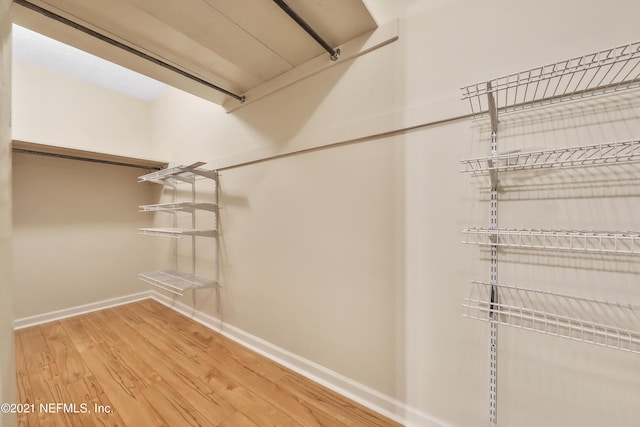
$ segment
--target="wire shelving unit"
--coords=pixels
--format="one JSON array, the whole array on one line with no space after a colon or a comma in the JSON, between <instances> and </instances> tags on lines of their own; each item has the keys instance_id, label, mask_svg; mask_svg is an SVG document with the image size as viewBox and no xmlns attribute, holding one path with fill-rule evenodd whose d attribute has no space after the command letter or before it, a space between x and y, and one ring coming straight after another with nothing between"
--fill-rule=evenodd
<instances>
[{"instance_id":1,"label":"wire shelving unit","mask_svg":"<svg viewBox=\"0 0 640 427\"><path fill-rule=\"evenodd\" d=\"M168 203L162 203L139 206L139 212L163 212L173 214L174 227L139 228L139 233L147 235L180 239L184 237L191 237L191 272L178 271L178 245L174 244L174 269L152 271L139 274L140 279L163 290L182 296L188 291L192 291L193 304L195 305L195 291L207 288L214 288L216 292L217 310L220 311L219 278L219 250L217 225L219 212L218 201L218 172L201 168L203 161L185 166L178 166L147 174L138 178L139 183L147 182L173 187L173 201ZM215 278L210 278L196 276L196 237L203 237L214 238L215 246ZM196 180L202 178L212 180L214 184L214 202L201 202L196 200ZM208 229L202 229L196 228L196 213L200 210L214 213L215 219L214 228ZM191 200L177 201L178 189L179 184L187 184L191 186ZM178 221L177 215L180 211L191 215L191 228L183 228L177 227Z\"/></svg>"},{"instance_id":2,"label":"wire shelving unit","mask_svg":"<svg viewBox=\"0 0 640 427\"><path fill-rule=\"evenodd\" d=\"M138 177L138 183L151 182L163 185L175 186L181 182L185 182L190 183L194 182L197 178L202 177L217 180L217 171L199 168L205 164L204 162L197 162L190 165L182 165L169 168L154 172Z\"/></svg>"},{"instance_id":3,"label":"wire shelving unit","mask_svg":"<svg viewBox=\"0 0 640 427\"><path fill-rule=\"evenodd\" d=\"M492 95L497 112L501 114L569 101L640 87L640 41L627 44L515 73L462 87L463 100L468 100L473 116L478 117L491 113L491 107L488 95Z\"/></svg>"},{"instance_id":4,"label":"wire shelving unit","mask_svg":"<svg viewBox=\"0 0 640 427\"><path fill-rule=\"evenodd\" d=\"M184 236L192 236L215 237L217 236L217 231L213 229L198 229L176 228L139 228L140 235L141 234L163 237L180 238Z\"/></svg>"},{"instance_id":5,"label":"wire shelving unit","mask_svg":"<svg viewBox=\"0 0 640 427\"><path fill-rule=\"evenodd\" d=\"M499 228L498 211L502 174L516 171L570 168L625 164L640 161L640 140L636 139L546 150L510 153L500 153L498 146L499 116L609 94L640 88L640 42L635 42L461 87L462 99L468 102L474 119L489 118L491 127L491 149L487 156L462 160L462 172L474 176L488 175L490 179L490 215L488 228L465 228L463 242L490 248L489 282L473 281L471 295L464 301L465 317L486 321L490 323L489 421L497 425L497 351L498 325L506 325L640 354L640 307L503 284L498 281L499 250L505 248L568 251L588 253L640 255L640 232Z\"/></svg>"},{"instance_id":6,"label":"wire shelving unit","mask_svg":"<svg viewBox=\"0 0 640 427\"><path fill-rule=\"evenodd\" d=\"M631 163L640 161L640 139L623 141L549 150L505 154L494 157L483 157L460 160L464 167L461 172L468 173L472 175L485 175L495 171L499 172L551 168L563 168L613 164Z\"/></svg>"},{"instance_id":7,"label":"wire shelving unit","mask_svg":"<svg viewBox=\"0 0 640 427\"><path fill-rule=\"evenodd\" d=\"M499 298L494 302L490 302L491 284L479 281L473 281L470 296L464 300L464 317L484 321L495 321L499 324L616 349L640 353L640 305L616 303L503 284L498 284Z\"/></svg>"},{"instance_id":8,"label":"wire shelving unit","mask_svg":"<svg viewBox=\"0 0 640 427\"><path fill-rule=\"evenodd\" d=\"M484 246L495 245L501 247L529 249L557 250L611 254L640 254L640 232L611 232L537 229L514 229L500 228L496 229L482 228L468 228L463 230L466 238L462 243Z\"/></svg>"},{"instance_id":9,"label":"wire shelving unit","mask_svg":"<svg viewBox=\"0 0 640 427\"><path fill-rule=\"evenodd\" d=\"M193 213L198 209L214 212L216 207L215 203L195 202L186 202L164 203L159 204L143 205L139 206L139 212L167 212L172 213L178 211Z\"/></svg>"},{"instance_id":10,"label":"wire shelving unit","mask_svg":"<svg viewBox=\"0 0 640 427\"><path fill-rule=\"evenodd\" d=\"M140 279L148 283L183 297L186 291L208 288L212 288L218 285L217 280L203 278L187 273L176 270L161 270L142 273L139 274Z\"/></svg>"}]
</instances>

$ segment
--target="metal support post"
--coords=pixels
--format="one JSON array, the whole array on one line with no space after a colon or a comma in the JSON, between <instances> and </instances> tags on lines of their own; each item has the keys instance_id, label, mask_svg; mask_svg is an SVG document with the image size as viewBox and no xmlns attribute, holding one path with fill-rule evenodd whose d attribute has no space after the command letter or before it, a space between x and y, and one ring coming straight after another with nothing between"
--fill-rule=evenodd
<instances>
[{"instance_id":1,"label":"metal support post","mask_svg":"<svg viewBox=\"0 0 640 427\"><path fill-rule=\"evenodd\" d=\"M216 296L216 306L217 312L221 317L221 312L220 271L220 264L221 260L220 253L220 233L219 202L220 201L219 194L220 188L219 177L219 173L215 170L214 189L214 201L215 228L217 232L215 238L215 247L216 255L215 253L216 265L215 278L217 285L215 288Z\"/></svg>"},{"instance_id":2,"label":"metal support post","mask_svg":"<svg viewBox=\"0 0 640 427\"><path fill-rule=\"evenodd\" d=\"M491 289L489 318L490 316L490 397L490 411L489 418L491 423L497 424L497 364L498 314L496 307L498 300L498 247L497 234L493 234L494 238L490 247L490 279ZM490 114L492 131L491 136L491 164L496 166L498 158L498 137L497 139L498 124L497 111L490 83L487 84L489 110ZM495 231L498 229L498 172L494 169L491 174L490 230Z\"/></svg>"}]
</instances>

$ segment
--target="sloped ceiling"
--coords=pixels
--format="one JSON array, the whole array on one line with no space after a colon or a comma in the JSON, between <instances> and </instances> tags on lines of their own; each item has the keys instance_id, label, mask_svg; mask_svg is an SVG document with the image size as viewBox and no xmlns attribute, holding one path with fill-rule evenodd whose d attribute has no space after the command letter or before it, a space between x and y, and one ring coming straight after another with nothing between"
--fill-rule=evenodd
<instances>
[{"instance_id":1,"label":"sloped ceiling","mask_svg":"<svg viewBox=\"0 0 640 427\"><path fill-rule=\"evenodd\" d=\"M30 3L92 30L235 94L243 94L323 54L329 59L329 54L271 0L29 0ZM151 63L29 9L22 0L14 6L14 22L131 69L220 104L227 102L230 97ZM286 0L287 5L299 15L331 46L338 46L378 27L362 0Z\"/></svg>"}]
</instances>

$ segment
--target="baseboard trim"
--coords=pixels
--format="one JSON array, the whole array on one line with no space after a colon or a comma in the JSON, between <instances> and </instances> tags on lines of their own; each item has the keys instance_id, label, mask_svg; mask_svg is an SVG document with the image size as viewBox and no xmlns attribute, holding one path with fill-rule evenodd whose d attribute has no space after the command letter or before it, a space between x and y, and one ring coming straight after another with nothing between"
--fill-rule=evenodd
<instances>
[{"instance_id":1,"label":"baseboard trim","mask_svg":"<svg viewBox=\"0 0 640 427\"><path fill-rule=\"evenodd\" d=\"M97 311L111 307L126 304L145 299L152 298L152 291L145 291L138 293L114 298L69 308L17 319L14 320L14 330L20 329L50 322L91 312Z\"/></svg>"},{"instance_id":2,"label":"baseboard trim","mask_svg":"<svg viewBox=\"0 0 640 427\"><path fill-rule=\"evenodd\" d=\"M188 317L254 351L326 387L391 419L407 426L436 427L449 427L445 424L418 410L318 364L288 351L232 325L221 322L218 318L202 312L172 298L151 290L151 298L164 305Z\"/></svg>"},{"instance_id":3,"label":"baseboard trim","mask_svg":"<svg viewBox=\"0 0 640 427\"><path fill-rule=\"evenodd\" d=\"M13 320L15 330L130 303L150 298L186 316L252 350L338 393L408 427L449 427L448 425L408 405L300 356L288 351L232 325L221 322L218 318L194 309L154 290L147 291L83 305Z\"/></svg>"}]
</instances>

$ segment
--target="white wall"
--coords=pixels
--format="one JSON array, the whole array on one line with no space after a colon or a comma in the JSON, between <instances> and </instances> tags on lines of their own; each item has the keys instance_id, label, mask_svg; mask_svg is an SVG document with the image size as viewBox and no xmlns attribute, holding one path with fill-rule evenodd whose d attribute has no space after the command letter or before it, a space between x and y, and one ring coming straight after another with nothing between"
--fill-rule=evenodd
<instances>
[{"instance_id":1,"label":"white wall","mask_svg":"<svg viewBox=\"0 0 640 427\"><path fill-rule=\"evenodd\" d=\"M0 4L0 402L15 402L16 394L12 296L11 209L11 153L10 149L11 135L11 26L9 10L11 2L3 0ZM17 425L17 419L15 414L0 413L0 425L10 427Z\"/></svg>"},{"instance_id":2,"label":"white wall","mask_svg":"<svg viewBox=\"0 0 640 427\"><path fill-rule=\"evenodd\" d=\"M154 242L138 235L137 228L151 225L152 218L137 212L137 206L154 201L161 192L157 186L137 183L137 177L148 172L142 169L22 154L16 154L13 160L13 191L14 211L13 224L15 317L22 319L132 294L149 289L137 278L137 273L155 268L157 255ZM151 160L150 119L151 104L59 73L13 60L13 139L43 144Z\"/></svg>"},{"instance_id":3,"label":"white wall","mask_svg":"<svg viewBox=\"0 0 640 427\"><path fill-rule=\"evenodd\" d=\"M142 169L39 156L29 154L13 153L13 194L14 308L16 318L21 319L137 293L146 290L147 286L137 278L137 273L155 268L156 256L153 243L137 233L137 227L150 226L150 218L138 212L138 205L151 203L158 197L159 189L148 184L136 184L136 177L148 172Z\"/></svg>"},{"instance_id":4,"label":"white wall","mask_svg":"<svg viewBox=\"0 0 640 427\"><path fill-rule=\"evenodd\" d=\"M13 88L15 94L13 104L13 139L37 143L131 157L149 158L151 153L149 120L150 106L148 102L130 97L108 89L14 59L13 64L14 81Z\"/></svg>"},{"instance_id":5,"label":"white wall","mask_svg":"<svg viewBox=\"0 0 640 427\"><path fill-rule=\"evenodd\" d=\"M400 40L351 62L346 62L229 114L175 90L164 94L153 107L153 141L180 164L203 159L222 170L223 320L407 404L407 422L424 425L429 416L453 426L488 426L488 329L484 323L463 319L461 305L469 290L469 280L488 278L488 266L479 249L461 245L463 227L487 225L488 211L483 184L459 173L459 159L486 153L486 125L475 125L469 120L447 120L468 114L467 103L460 101L459 86L636 40L634 21L640 6L626 2L515 2L503 0L480 2L464 1L402 2ZM638 415L634 391L640 383L637 355L501 327L499 357L499 426L563 425L568 426L633 425ZM614 184L595 190L580 173L560 176L560 182L541 188L523 186L501 205L501 221L505 226L633 229L638 194L630 185L622 195ZM529 253L505 255L502 278L526 285L538 285L586 296L625 301L636 299L637 270L629 260L578 259ZM601 102L557 115L535 115L535 119L502 120L503 149L551 147L637 137L637 105L626 100L623 106ZM235 167L241 163L332 144L339 146ZM210 294L202 292L198 307L215 316ZM612 292L601 283L616 283ZM578 180L568 190L564 183Z\"/></svg>"}]
</instances>

